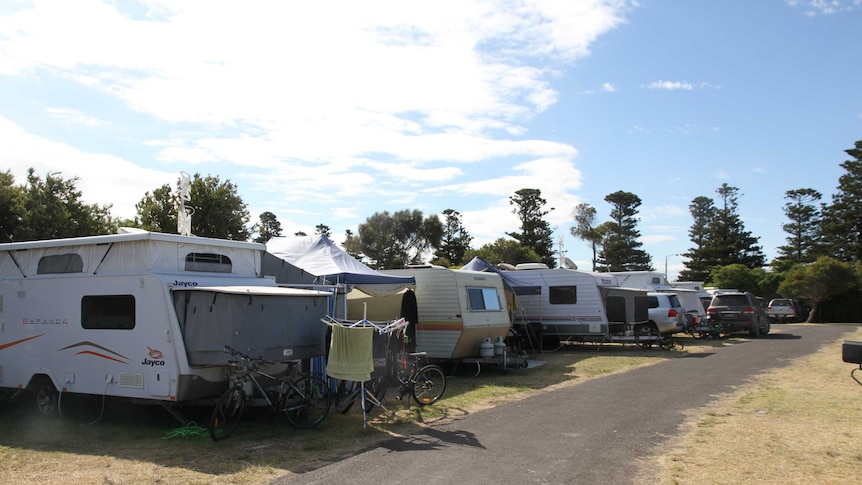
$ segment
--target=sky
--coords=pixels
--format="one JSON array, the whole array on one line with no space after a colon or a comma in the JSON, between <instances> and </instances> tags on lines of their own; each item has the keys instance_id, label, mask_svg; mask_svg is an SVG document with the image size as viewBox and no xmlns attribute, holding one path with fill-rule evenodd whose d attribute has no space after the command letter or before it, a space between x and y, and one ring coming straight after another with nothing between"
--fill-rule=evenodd
<instances>
[{"instance_id":1,"label":"sky","mask_svg":"<svg viewBox=\"0 0 862 485\"><path fill-rule=\"evenodd\" d=\"M165 184L175 187L182 173L216 177L234 184L255 222L264 210L276 214L286 236L327 224L337 242L375 213L420 210L426 217L455 209L477 248L520 228L509 199L521 188L540 189L556 248L583 269L591 269L591 247L570 235L576 204L587 203L597 209L597 224L609 220L611 207L603 198L619 190L637 194L640 239L655 268L674 280L691 248L689 203L700 195L719 201L716 190L724 183L739 189L738 213L770 261L785 242L783 207L787 190L813 187L831 202L849 150L862 136L861 0L685 0L356 1L82 0L4 0L0 5L0 167L23 185L28 169L74 178L85 203L110 204L113 217L131 218L144 195Z\"/></svg>"}]
</instances>

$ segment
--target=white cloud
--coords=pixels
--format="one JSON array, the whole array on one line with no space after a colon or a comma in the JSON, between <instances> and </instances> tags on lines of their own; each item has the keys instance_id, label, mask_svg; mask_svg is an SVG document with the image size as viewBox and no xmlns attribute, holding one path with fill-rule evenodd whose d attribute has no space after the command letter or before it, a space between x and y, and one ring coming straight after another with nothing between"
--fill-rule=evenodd
<instances>
[{"instance_id":1,"label":"white cloud","mask_svg":"<svg viewBox=\"0 0 862 485\"><path fill-rule=\"evenodd\" d=\"M548 201L554 225L565 223L582 182L572 145L527 136L531 119L559 101L550 81L577 59L587 55L595 39L624 22L623 16L634 3L624 0L532 1L503 8L496 2L453 0L424 4L395 1L310 3L259 1L241 5L219 0L120 2L81 0L74 3L36 0L5 9L0 23L0 75L30 79L96 99L73 103L58 97L48 110L67 130L59 135L32 123L29 134L10 121L2 124L4 151L0 159L18 173L29 163L45 172L58 160L81 176L85 195L114 203L115 215L130 216L143 192L177 180L179 170L230 175L257 214L263 210L291 215L290 223L302 228L301 218L350 219L378 210L381 204L413 204L440 210L428 195L483 197L484 212L511 213L507 198L520 188L537 187ZM107 139L123 134L124 156L87 152L74 135L76 128ZM480 221L502 227L503 216ZM142 169L134 163L162 168L168 171ZM130 114L138 125L126 126ZM605 82L604 92L617 89Z\"/></svg>"},{"instance_id":2,"label":"white cloud","mask_svg":"<svg viewBox=\"0 0 862 485\"><path fill-rule=\"evenodd\" d=\"M654 81L646 87L650 89L671 90L693 90L693 85L687 82L671 81L666 81L658 80L660 81Z\"/></svg>"},{"instance_id":3,"label":"white cloud","mask_svg":"<svg viewBox=\"0 0 862 485\"><path fill-rule=\"evenodd\" d=\"M844 12L850 12L858 8L862 5L862 0L787 0L788 5L805 9L806 16L814 16L821 14L826 15Z\"/></svg>"},{"instance_id":4,"label":"white cloud","mask_svg":"<svg viewBox=\"0 0 862 485\"><path fill-rule=\"evenodd\" d=\"M607 92L614 92L617 90L615 86L613 84L609 83L604 83L602 86L602 91Z\"/></svg>"}]
</instances>

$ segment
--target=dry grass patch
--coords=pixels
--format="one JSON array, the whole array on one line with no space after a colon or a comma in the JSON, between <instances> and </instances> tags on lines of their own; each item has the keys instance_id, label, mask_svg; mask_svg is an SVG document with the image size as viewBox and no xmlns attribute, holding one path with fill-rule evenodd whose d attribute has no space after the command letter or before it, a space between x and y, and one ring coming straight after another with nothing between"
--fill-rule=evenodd
<instances>
[{"instance_id":1,"label":"dry grass patch","mask_svg":"<svg viewBox=\"0 0 862 485\"><path fill-rule=\"evenodd\" d=\"M646 460L639 483L684 484L737 484L742 483L775 484L815 483L822 484L841 484L856 483L862 474L862 388L848 375L854 366L841 360L841 342L836 342L789 366L761 376L753 383L703 409L693 412L684 427L683 435L670 444L672 450L663 456ZM847 338L862 340L862 329Z\"/></svg>"}]
</instances>

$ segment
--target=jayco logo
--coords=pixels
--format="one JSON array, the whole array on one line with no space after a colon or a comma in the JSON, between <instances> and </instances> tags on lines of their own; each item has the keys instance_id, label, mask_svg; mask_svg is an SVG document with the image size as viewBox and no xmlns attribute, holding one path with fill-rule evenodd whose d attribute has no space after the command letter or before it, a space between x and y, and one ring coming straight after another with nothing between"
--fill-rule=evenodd
<instances>
[{"instance_id":1,"label":"jayco logo","mask_svg":"<svg viewBox=\"0 0 862 485\"><path fill-rule=\"evenodd\" d=\"M172 286L181 287L194 287L198 286L198 283L194 281L181 281L175 280L172 285Z\"/></svg>"},{"instance_id":2,"label":"jayco logo","mask_svg":"<svg viewBox=\"0 0 862 485\"><path fill-rule=\"evenodd\" d=\"M163 354L161 351L151 348L147 346L149 358L145 358L142 362L142 365L151 366L151 367L158 366L164 366L166 361L162 360L163 358Z\"/></svg>"}]
</instances>

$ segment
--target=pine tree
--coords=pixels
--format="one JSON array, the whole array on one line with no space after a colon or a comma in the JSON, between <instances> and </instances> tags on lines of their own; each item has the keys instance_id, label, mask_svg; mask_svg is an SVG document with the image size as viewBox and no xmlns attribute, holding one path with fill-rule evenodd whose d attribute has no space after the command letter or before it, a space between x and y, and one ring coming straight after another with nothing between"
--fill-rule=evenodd
<instances>
[{"instance_id":1,"label":"pine tree","mask_svg":"<svg viewBox=\"0 0 862 485\"><path fill-rule=\"evenodd\" d=\"M832 205L823 207L821 229L825 247L825 252L840 261L849 262L862 261L862 141L856 141L855 148L844 151L855 159L843 162L840 166L845 169L846 173L839 177L838 193L832 195Z\"/></svg>"},{"instance_id":2,"label":"pine tree","mask_svg":"<svg viewBox=\"0 0 862 485\"><path fill-rule=\"evenodd\" d=\"M611 220L604 224L604 237L601 250L598 257L597 266L608 271L653 271L650 255L641 249L640 233L636 228L638 220L636 216L638 212L637 208L642 204L641 199L633 193L622 191L618 191L607 196L603 199L612 205L610 216Z\"/></svg>"},{"instance_id":3,"label":"pine tree","mask_svg":"<svg viewBox=\"0 0 862 485\"><path fill-rule=\"evenodd\" d=\"M789 235L786 239L787 244L777 248L779 253L778 260L796 263L802 263L813 262L817 257L818 238L820 223L820 209L813 204L823 197L819 191L809 188L787 190L784 197L789 201L784 204L784 212L790 222L782 224L782 229Z\"/></svg>"},{"instance_id":4,"label":"pine tree","mask_svg":"<svg viewBox=\"0 0 862 485\"><path fill-rule=\"evenodd\" d=\"M712 199L704 196L695 197L689 207L689 211L693 219L693 223L689 231L690 240L694 243L694 247L682 255L688 258L684 263L686 269L680 272L678 277L680 281L705 281L709 279L711 269L708 262L704 258L703 249L709 236L709 228L715 219L717 210Z\"/></svg>"},{"instance_id":5,"label":"pine tree","mask_svg":"<svg viewBox=\"0 0 862 485\"><path fill-rule=\"evenodd\" d=\"M509 198L510 204L517 206L513 211L518 217L521 222L521 232L510 232L506 234L515 239L522 245L538 254L542 262L551 267L555 267L556 263L553 246L552 231L548 222L542 218L554 209L545 210L544 205L548 202L541 197L540 189L532 189L524 188L516 192L514 196Z\"/></svg>"},{"instance_id":6,"label":"pine tree","mask_svg":"<svg viewBox=\"0 0 862 485\"><path fill-rule=\"evenodd\" d=\"M458 266L465 264L464 257L465 253L470 249L470 244L473 238L467 232L462 223L460 213L452 209L447 209L443 211L445 218L443 229L443 236L439 247L435 254L435 264L440 264L446 266Z\"/></svg>"},{"instance_id":7,"label":"pine tree","mask_svg":"<svg viewBox=\"0 0 862 485\"><path fill-rule=\"evenodd\" d=\"M744 224L738 214L738 198L739 189L725 183L715 191L719 194L721 206L715 210L714 217L708 225L700 248L692 251L703 265L707 272L719 267L734 264L741 264L750 269L759 268L765 265L765 257L758 243L758 238L753 236L750 232L745 230Z\"/></svg>"}]
</instances>

